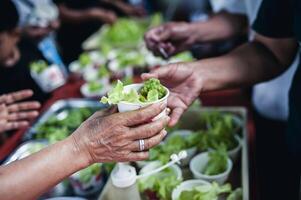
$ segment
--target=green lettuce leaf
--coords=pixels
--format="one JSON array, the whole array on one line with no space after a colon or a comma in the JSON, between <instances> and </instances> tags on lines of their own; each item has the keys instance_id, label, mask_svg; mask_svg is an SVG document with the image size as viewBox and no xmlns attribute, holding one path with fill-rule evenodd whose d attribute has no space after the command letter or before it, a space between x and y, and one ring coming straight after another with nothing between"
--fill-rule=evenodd
<instances>
[{"instance_id":1,"label":"green lettuce leaf","mask_svg":"<svg viewBox=\"0 0 301 200\"><path fill-rule=\"evenodd\" d=\"M217 200L220 194L227 193L231 192L231 186L230 184L226 184L222 186L219 186L217 183L213 182L212 184L208 185L204 185L198 186L194 188L191 190L182 191L178 200L185 200L189 199L196 200Z\"/></svg>"},{"instance_id":2,"label":"green lettuce leaf","mask_svg":"<svg viewBox=\"0 0 301 200\"><path fill-rule=\"evenodd\" d=\"M209 155L209 160L202 173L206 175L216 175L225 172L227 168L228 163L228 157L229 159L226 149L227 148L223 145L218 148L218 149L211 152L209 152L208 157Z\"/></svg>"}]
</instances>

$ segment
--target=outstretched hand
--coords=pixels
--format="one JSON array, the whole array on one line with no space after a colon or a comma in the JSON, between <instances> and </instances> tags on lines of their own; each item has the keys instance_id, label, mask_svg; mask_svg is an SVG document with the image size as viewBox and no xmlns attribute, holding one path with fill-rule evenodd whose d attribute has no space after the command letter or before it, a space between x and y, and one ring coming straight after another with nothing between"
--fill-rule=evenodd
<instances>
[{"instance_id":1,"label":"outstretched hand","mask_svg":"<svg viewBox=\"0 0 301 200\"><path fill-rule=\"evenodd\" d=\"M172 111L171 115L171 119L168 126L173 126L176 124L183 113L194 101L200 94L202 86L202 82L200 78L196 74L194 70L193 66L190 66L186 63L175 63L177 64L172 64L164 66L149 73L142 74L142 79L145 80L152 78L158 78L161 82L164 85L170 89L170 96L168 100L168 106Z\"/></svg>"},{"instance_id":2,"label":"outstretched hand","mask_svg":"<svg viewBox=\"0 0 301 200\"><path fill-rule=\"evenodd\" d=\"M36 110L40 108L40 103L35 101L31 101L18 103L16 102L23 100L32 96L33 92L30 90L23 90L21 91L15 92L7 94L0 96L0 133L6 131L18 129L29 125L29 120L34 118L38 116L39 112Z\"/></svg>"}]
</instances>

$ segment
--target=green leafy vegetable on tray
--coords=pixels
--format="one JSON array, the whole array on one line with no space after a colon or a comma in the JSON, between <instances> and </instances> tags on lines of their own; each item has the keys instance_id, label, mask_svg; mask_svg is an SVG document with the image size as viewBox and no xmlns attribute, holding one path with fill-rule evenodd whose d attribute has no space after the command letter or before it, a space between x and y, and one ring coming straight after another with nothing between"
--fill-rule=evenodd
<instances>
[{"instance_id":1,"label":"green leafy vegetable on tray","mask_svg":"<svg viewBox=\"0 0 301 200\"><path fill-rule=\"evenodd\" d=\"M81 108L75 109L74 107L74 109L63 111L61 112L67 112L67 116L63 119L59 119L56 115L50 117L47 121L38 126L36 130L36 134L33 135L34 139L46 139L51 143L53 143L64 139L70 135L76 128L92 114L92 110L87 108Z\"/></svg>"},{"instance_id":2,"label":"green leafy vegetable on tray","mask_svg":"<svg viewBox=\"0 0 301 200\"><path fill-rule=\"evenodd\" d=\"M39 61L35 61L31 63L30 64L30 70L38 74L42 73L44 70L48 68L48 63L47 65L46 61L42 60L37 60Z\"/></svg>"},{"instance_id":3,"label":"green leafy vegetable on tray","mask_svg":"<svg viewBox=\"0 0 301 200\"><path fill-rule=\"evenodd\" d=\"M79 63L82 68L83 68L90 64L92 61L88 52L85 52L80 55L78 61L79 59Z\"/></svg>"},{"instance_id":4,"label":"green leafy vegetable on tray","mask_svg":"<svg viewBox=\"0 0 301 200\"><path fill-rule=\"evenodd\" d=\"M188 190L182 191L178 200L217 200L220 194L227 193L231 192L231 186L232 185L228 184L221 186L220 187L217 183L213 182L212 184L208 185L201 185L194 188L191 189L193 190Z\"/></svg>"},{"instance_id":5,"label":"green leafy vegetable on tray","mask_svg":"<svg viewBox=\"0 0 301 200\"><path fill-rule=\"evenodd\" d=\"M200 138L198 146L200 150L206 150L209 148L214 149L218 149L220 145L225 145L227 150L231 150L238 146L238 142L236 138L235 137L239 129L239 126L234 120L233 114L222 113L217 111L215 112L204 112L201 117L200 122L204 128L203 130L200 130L201 138Z\"/></svg>"},{"instance_id":6,"label":"green leafy vegetable on tray","mask_svg":"<svg viewBox=\"0 0 301 200\"><path fill-rule=\"evenodd\" d=\"M214 175L216 175L222 173L226 171L228 166L228 157L229 159L225 146L220 146L218 149L208 153L209 159L209 160L202 173L209 176Z\"/></svg>"},{"instance_id":7,"label":"green leafy vegetable on tray","mask_svg":"<svg viewBox=\"0 0 301 200\"><path fill-rule=\"evenodd\" d=\"M166 168L166 169L154 175L148 177L144 179L140 179L138 183L139 188L140 192L144 193L142 192L148 191L155 192L158 198L162 200L170 200L172 191L175 187L181 183L181 181L177 179L177 178L174 172L171 168Z\"/></svg>"},{"instance_id":8,"label":"green leafy vegetable on tray","mask_svg":"<svg viewBox=\"0 0 301 200\"><path fill-rule=\"evenodd\" d=\"M88 90L91 92L96 92L101 90L105 87L98 81L91 81L93 82L89 82L88 85Z\"/></svg>"},{"instance_id":9,"label":"green leafy vegetable on tray","mask_svg":"<svg viewBox=\"0 0 301 200\"><path fill-rule=\"evenodd\" d=\"M196 133L194 133L186 137L183 137L179 135L171 135L170 138L167 138L165 143L157 146L154 148L150 149L150 155L149 160L154 161L154 160L158 160L162 162L163 164L167 163L170 159L170 156L175 153L179 153L181 150L185 150L191 148L195 146L198 140L199 135Z\"/></svg>"},{"instance_id":10,"label":"green leafy vegetable on tray","mask_svg":"<svg viewBox=\"0 0 301 200\"><path fill-rule=\"evenodd\" d=\"M241 188L237 188L237 189L231 192L230 194L227 198L227 200L243 200L243 192Z\"/></svg>"},{"instance_id":11,"label":"green leafy vegetable on tray","mask_svg":"<svg viewBox=\"0 0 301 200\"><path fill-rule=\"evenodd\" d=\"M113 89L113 90L109 92L107 97L102 97L101 102L105 104L117 104L122 101L133 103L145 103L157 101L165 96L167 92L165 88L163 87L158 79L148 79L144 84L142 88L138 91L134 90L130 90L128 93L124 92L124 87L122 82L118 81L116 85Z\"/></svg>"},{"instance_id":12,"label":"green leafy vegetable on tray","mask_svg":"<svg viewBox=\"0 0 301 200\"><path fill-rule=\"evenodd\" d=\"M80 182L82 183L86 183L90 182L93 177L98 176L101 172L101 164L97 163L94 164L78 172Z\"/></svg>"}]
</instances>

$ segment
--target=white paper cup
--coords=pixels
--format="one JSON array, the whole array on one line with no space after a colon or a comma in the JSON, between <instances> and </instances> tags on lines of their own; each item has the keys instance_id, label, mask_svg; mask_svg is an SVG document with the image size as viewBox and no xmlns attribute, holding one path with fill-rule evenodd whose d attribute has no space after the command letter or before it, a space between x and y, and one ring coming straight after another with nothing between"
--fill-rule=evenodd
<instances>
[{"instance_id":1,"label":"white paper cup","mask_svg":"<svg viewBox=\"0 0 301 200\"><path fill-rule=\"evenodd\" d=\"M188 165L190 161L197 152L197 147L192 147L188 149L185 149L186 153L187 151L187 156L186 158L181 160L180 163L181 163L180 166L183 167ZM183 138L187 137L192 134L195 134L190 130L186 130L182 129L184 130L177 130L169 134L168 135L166 139L166 141L169 141L167 140L175 135L179 135L183 137Z\"/></svg>"},{"instance_id":2,"label":"white paper cup","mask_svg":"<svg viewBox=\"0 0 301 200\"><path fill-rule=\"evenodd\" d=\"M195 187L205 185L210 185L210 183L206 181L202 180L188 180L183 182L175 188L172 193L172 200L177 200L180 196L180 194L184 191L189 191L194 189Z\"/></svg>"},{"instance_id":3,"label":"white paper cup","mask_svg":"<svg viewBox=\"0 0 301 200\"><path fill-rule=\"evenodd\" d=\"M206 175L202 173L201 173L207 164L209 160L208 152L204 152L199 154L192 159L189 166L190 170L192 173L194 178L197 179L201 179L210 182L216 182L220 184L220 185L224 183L227 180L232 169L233 164L230 158L227 162L227 167L226 171L220 174L214 175Z\"/></svg>"},{"instance_id":4,"label":"white paper cup","mask_svg":"<svg viewBox=\"0 0 301 200\"><path fill-rule=\"evenodd\" d=\"M167 100L169 96L169 90L165 87L164 87L166 90L166 96L154 102L148 103L133 103L122 101L121 102L117 104L118 110L120 112L125 112L137 110L143 107L145 107L154 104L164 102L167 106ZM124 92L128 93L129 92L133 89L134 90L139 91L140 88L143 87L143 84L131 84L124 87ZM154 120L158 119L164 116L166 116L166 112L167 108L165 108L160 114L153 119Z\"/></svg>"},{"instance_id":5,"label":"white paper cup","mask_svg":"<svg viewBox=\"0 0 301 200\"><path fill-rule=\"evenodd\" d=\"M162 166L162 163L159 161L153 161L151 162L150 162L146 165L140 170L139 174L144 174L151 171L156 169ZM171 167L171 169L175 174L177 178L177 180L182 180L183 178L181 169L176 165L174 164L169 167L170 169ZM146 180L149 177L145 177Z\"/></svg>"}]
</instances>

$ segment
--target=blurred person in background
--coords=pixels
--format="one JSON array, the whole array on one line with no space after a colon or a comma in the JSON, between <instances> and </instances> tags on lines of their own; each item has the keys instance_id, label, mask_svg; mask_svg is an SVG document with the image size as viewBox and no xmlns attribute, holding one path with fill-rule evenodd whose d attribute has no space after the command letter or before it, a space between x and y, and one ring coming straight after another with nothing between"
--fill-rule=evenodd
<instances>
[{"instance_id":1,"label":"blurred person in background","mask_svg":"<svg viewBox=\"0 0 301 200\"><path fill-rule=\"evenodd\" d=\"M0 134L2 134L6 132L7 131L15 130L29 125L29 120L30 120L38 116L39 112L36 110L40 108L40 103L39 103L35 101L31 101L19 102L24 100L32 96L34 91L30 90L21 90L23 91L19 91L1 95L0 98Z\"/></svg>"},{"instance_id":2,"label":"blurred person in background","mask_svg":"<svg viewBox=\"0 0 301 200\"><path fill-rule=\"evenodd\" d=\"M64 74L67 77L67 71L65 67L56 45L55 36L55 31L59 28L60 24L59 18L59 13L58 9L54 3L50 0L13 0L16 6L19 16L19 22L18 24L21 30L22 34L22 39L19 46L24 53L28 52L28 49L31 49L32 55L28 55L36 58L37 59L41 59L46 61L50 64L56 64Z\"/></svg>"},{"instance_id":3,"label":"blurred person in background","mask_svg":"<svg viewBox=\"0 0 301 200\"><path fill-rule=\"evenodd\" d=\"M26 55L21 54L17 45L17 44L20 39L21 31L18 25L18 19L19 21L18 13L15 6L11 1L5 0L3 6L0 7L0 53L1 51L0 60L0 95L29 88L34 91L33 96L29 99L33 99L41 102L46 100L50 96L47 94L45 94L31 77L29 68L28 67L29 63L32 61L31 58ZM32 50L28 49L28 53Z\"/></svg>"},{"instance_id":4,"label":"blurred person in background","mask_svg":"<svg viewBox=\"0 0 301 200\"><path fill-rule=\"evenodd\" d=\"M282 149L278 147L287 146L284 139L286 130L289 113L289 91L293 77L298 65L298 54L293 63L281 76L267 82L259 84L253 87L252 99L255 117L254 115L256 130L256 167L260 184L258 185L259 191L260 199L276 199L277 195L274 191L279 185L273 180L274 174L283 168L279 161L279 156L285 156ZM213 15L206 21L195 23L170 23L154 29L149 32L146 36L146 41L150 48L154 50L157 54L160 54L157 47L155 47L153 41L158 41L158 44L171 42L169 54L173 54L179 51L190 49L196 43L202 43L226 40L248 34L249 40L252 41L255 33L248 27L255 21L258 10L261 4L262 0L251 1L231 0L211 0L211 6L213 11L218 14ZM268 143L270 148L266 148ZM266 159L268 157L271 159Z\"/></svg>"},{"instance_id":5,"label":"blurred person in background","mask_svg":"<svg viewBox=\"0 0 301 200\"><path fill-rule=\"evenodd\" d=\"M174 125L190 103L199 96L201 92L237 87L245 87L263 81L269 80L274 77L289 69L299 49L298 41L300 41L300 27L299 25L301 8L299 2L292 1L286 2L281 1L263 0L257 18L253 25L255 32L255 39L249 43L241 46L228 54L216 58L206 59L191 63L181 63L172 65L168 65L143 76L144 80L151 77L159 77L163 83L170 87L173 94L169 100L169 106L173 109L170 125ZM279 127L264 123L263 126L272 128L258 134L266 134L267 138L261 138L264 146L258 154L263 154L262 159L266 160L262 164L266 165L260 174L265 179L268 193L263 194L262 199L299 199L300 191L300 182L301 156L300 143L301 139L300 116L300 60L298 60L298 67L294 75L294 80L290 89L289 96L289 113L287 134L278 134L272 130ZM180 51L190 46L198 37L198 33L203 31L193 25L180 28L165 28L166 26L151 30L146 36L148 47L159 54L159 47L163 48L170 54ZM289 86L291 81L291 77L294 72L290 72L282 83L283 87L276 90L284 90L283 95L287 95ZM215 33L223 34L228 33L228 31L220 32ZM273 84L269 83L271 88L275 88ZM277 174L277 181L275 181L275 174ZM284 185L278 182L289 183ZM216 36L212 33L209 37ZM272 94L267 92L267 96ZM272 114L275 110L270 111ZM215 25L213 28L219 27ZM254 10L256 17L256 10Z\"/></svg>"},{"instance_id":6,"label":"blurred person in background","mask_svg":"<svg viewBox=\"0 0 301 200\"><path fill-rule=\"evenodd\" d=\"M116 21L118 16L140 16L144 15L144 11L139 5L138 7L130 5L120 0L116 0L112 1L108 0L55 0L56 4L58 5L60 14L60 18L62 22L62 25L58 33L58 41L62 50L63 56L66 63L69 63L77 59L79 55L83 51L81 46L84 41L95 32L104 24L112 24Z\"/></svg>"}]
</instances>

